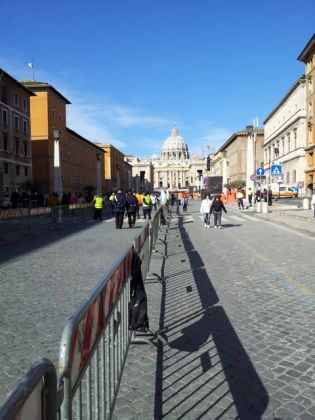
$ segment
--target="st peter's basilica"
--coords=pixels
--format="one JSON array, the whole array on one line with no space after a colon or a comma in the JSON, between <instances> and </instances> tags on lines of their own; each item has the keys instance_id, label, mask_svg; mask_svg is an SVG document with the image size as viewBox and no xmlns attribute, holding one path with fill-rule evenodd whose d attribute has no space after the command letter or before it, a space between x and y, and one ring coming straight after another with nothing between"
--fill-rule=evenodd
<instances>
[{"instance_id":1,"label":"st peter's basilica","mask_svg":"<svg viewBox=\"0 0 315 420\"><path fill-rule=\"evenodd\" d=\"M133 156L127 156L128 163L132 165L132 176L136 181L136 190L140 191L165 188L173 190L187 188L191 191L195 191L202 188L202 180L206 173L206 157L196 156L191 156L186 142L179 132L177 128L173 127L171 131L171 135L164 141L160 157L154 154L150 159L146 158L140 159Z\"/></svg>"}]
</instances>

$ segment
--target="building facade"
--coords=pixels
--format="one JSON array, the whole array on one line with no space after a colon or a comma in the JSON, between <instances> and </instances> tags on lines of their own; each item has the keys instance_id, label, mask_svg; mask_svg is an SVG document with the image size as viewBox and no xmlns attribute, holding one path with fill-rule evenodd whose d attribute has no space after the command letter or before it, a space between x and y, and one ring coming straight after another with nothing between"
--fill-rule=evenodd
<instances>
[{"instance_id":1,"label":"building facade","mask_svg":"<svg viewBox=\"0 0 315 420\"><path fill-rule=\"evenodd\" d=\"M89 190L101 194L105 191L105 181L104 174L105 170L104 165L104 151L95 144L86 139L71 129L67 128L66 131L67 135L61 149L62 179L64 190L68 192L74 192L75 194Z\"/></svg>"},{"instance_id":2,"label":"building facade","mask_svg":"<svg viewBox=\"0 0 315 420\"><path fill-rule=\"evenodd\" d=\"M264 147L264 166L268 179L272 182L276 182L281 179L285 184L296 184L299 182L304 182L306 165L305 158L306 136L306 84L305 77L301 76L294 84L289 91L276 107L272 111L264 121L265 136ZM278 177L272 177L270 171L271 165L277 163L282 165L282 175Z\"/></svg>"},{"instance_id":3,"label":"building facade","mask_svg":"<svg viewBox=\"0 0 315 420\"><path fill-rule=\"evenodd\" d=\"M151 159L139 159L135 158L130 161L133 168L133 177L139 177L139 191L146 189L165 189L176 190L186 188L192 191L196 191L202 189L203 176L207 176L206 165L206 157L190 156L188 145L182 136L180 136L178 129L173 127L170 136L164 141L160 157L153 155Z\"/></svg>"},{"instance_id":4,"label":"building facade","mask_svg":"<svg viewBox=\"0 0 315 420\"><path fill-rule=\"evenodd\" d=\"M4 196L11 196L13 192L18 192L27 191L32 181L32 158L31 135L30 110L30 99L33 95L33 93L0 68L0 153L0 205Z\"/></svg>"},{"instance_id":5,"label":"building facade","mask_svg":"<svg viewBox=\"0 0 315 420\"><path fill-rule=\"evenodd\" d=\"M225 142L215 154L214 159L214 175L218 175L223 176L223 185L224 187L234 182L239 182L251 188L255 188L255 185L249 185L248 180L255 172L255 168L261 167L263 164L263 152L264 130L258 128L254 129L250 125L247 129L236 132ZM252 129L248 130L250 126Z\"/></svg>"},{"instance_id":6,"label":"building facade","mask_svg":"<svg viewBox=\"0 0 315 420\"><path fill-rule=\"evenodd\" d=\"M110 144L96 143L98 147L102 149L104 153L104 157L105 167L104 171L105 185L105 192L108 193L120 189L124 191L128 188L128 180L126 180L126 172L125 157L123 153Z\"/></svg>"},{"instance_id":7,"label":"building facade","mask_svg":"<svg viewBox=\"0 0 315 420\"><path fill-rule=\"evenodd\" d=\"M52 86L46 83L25 80L24 85L36 95L31 98L31 127L33 170L33 180L39 192L52 194L56 189L56 170L55 163L56 141L54 134L55 130L60 133L59 141L60 155L60 171L62 191L76 195L88 189L101 193L105 183L103 175L104 171L104 154L101 148L67 127L66 122L66 106L71 102Z\"/></svg>"},{"instance_id":8,"label":"building facade","mask_svg":"<svg viewBox=\"0 0 315 420\"><path fill-rule=\"evenodd\" d=\"M305 183L307 187L308 185L311 193L314 188L315 174L315 130L314 126L315 104L315 33L311 38L297 59L305 64L306 90L306 131L306 146L305 150L306 156Z\"/></svg>"}]
</instances>

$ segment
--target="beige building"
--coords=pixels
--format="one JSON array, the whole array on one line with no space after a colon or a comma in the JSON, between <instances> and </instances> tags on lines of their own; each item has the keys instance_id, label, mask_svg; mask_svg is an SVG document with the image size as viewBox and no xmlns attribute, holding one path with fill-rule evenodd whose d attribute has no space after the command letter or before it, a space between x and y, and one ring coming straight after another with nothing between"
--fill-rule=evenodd
<instances>
[{"instance_id":1,"label":"beige building","mask_svg":"<svg viewBox=\"0 0 315 420\"><path fill-rule=\"evenodd\" d=\"M2 69L0 69L0 207L2 203L2 200L6 195L11 196L13 192L18 192L27 191L32 181L32 159L31 136L30 111L30 99L34 94Z\"/></svg>"},{"instance_id":2,"label":"beige building","mask_svg":"<svg viewBox=\"0 0 315 420\"><path fill-rule=\"evenodd\" d=\"M40 192L52 194L55 190L59 195L63 191L77 195L88 188L100 193L104 187L104 154L102 149L66 126L66 106L71 102L66 98L50 84L42 82L26 81L21 83L34 93L31 100L31 127L33 170L33 180ZM56 168L55 163L56 146L58 146L60 167ZM59 172L59 184L57 189L56 174L57 168ZM56 130L60 134L57 142L54 136Z\"/></svg>"},{"instance_id":3,"label":"beige building","mask_svg":"<svg viewBox=\"0 0 315 420\"><path fill-rule=\"evenodd\" d=\"M306 147L305 149L306 157L305 182L306 186L310 186L314 190L315 172L315 130L314 126L315 104L315 33L313 35L297 59L305 64L306 88L306 122L307 126L306 133Z\"/></svg>"},{"instance_id":4,"label":"beige building","mask_svg":"<svg viewBox=\"0 0 315 420\"><path fill-rule=\"evenodd\" d=\"M267 178L272 182L276 182L281 179L285 184L296 184L299 182L304 182L306 163L305 158L306 136L306 86L305 77L301 76L294 84L280 102L267 117L264 122L265 135L264 146L264 158L266 174ZM280 164L282 167L282 175L277 177L272 177L270 169L273 164Z\"/></svg>"},{"instance_id":5,"label":"beige building","mask_svg":"<svg viewBox=\"0 0 315 420\"><path fill-rule=\"evenodd\" d=\"M226 141L214 155L214 171L213 175L223 176L223 187L233 182L237 181L247 185L247 181L250 176L254 174L256 168L263 166L263 152L264 130L256 128L254 131L252 125L245 129L235 133ZM249 147L254 143L254 153L249 154Z\"/></svg>"},{"instance_id":6,"label":"beige building","mask_svg":"<svg viewBox=\"0 0 315 420\"><path fill-rule=\"evenodd\" d=\"M105 176L105 192L108 193L115 190L120 189L124 191L128 188L128 181L126 178L126 168L125 155L120 151L110 144L95 143L104 151L105 167L104 178Z\"/></svg>"}]
</instances>

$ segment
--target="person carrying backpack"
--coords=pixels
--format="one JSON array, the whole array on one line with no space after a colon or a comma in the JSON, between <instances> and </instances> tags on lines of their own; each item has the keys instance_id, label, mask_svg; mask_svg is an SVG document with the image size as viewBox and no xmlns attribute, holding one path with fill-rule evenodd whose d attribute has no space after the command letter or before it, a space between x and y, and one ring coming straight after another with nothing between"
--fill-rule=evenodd
<instances>
[{"instance_id":1,"label":"person carrying backpack","mask_svg":"<svg viewBox=\"0 0 315 420\"><path fill-rule=\"evenodd\" d=\"M116 197L112 200L113 210L113 211L115 215L115 219L116 229L122 229L124 216L125 210L127 205L127 201L125 196L120 189L118 191L115 196Z\"/></svg>"},{"instance_id":2,"label":"person carrying backpack","mask_svg":"<svg viewBox=\"0 0 315 420\"><path fill-rule=\"evenodd\" d=\"M138 210L138 202L137 198L132 191L133 190L129 190L127 193L126 199L127 203L127 211L129 228L133 228L135 227L137 208Z\"/></svg>"}]
</instances>

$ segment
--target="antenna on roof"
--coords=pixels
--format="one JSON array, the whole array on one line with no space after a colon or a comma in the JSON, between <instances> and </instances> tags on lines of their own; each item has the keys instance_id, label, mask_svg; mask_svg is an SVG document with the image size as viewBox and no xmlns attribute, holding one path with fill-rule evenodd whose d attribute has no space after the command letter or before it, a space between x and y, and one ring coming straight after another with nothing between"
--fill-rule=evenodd
<instances>
[{"instance_id":1,"label":"antenna on roof","mask_svg":"<svg viewBox=\"0 0 315 420\"><path fill-rule=\"evenodd\" d=\"M28 64L28 67L32 69L32 80L35 81L35 70L34 70L35 68L34 57L31 63L30 61Z\"/></svg>"}]
</instances>

